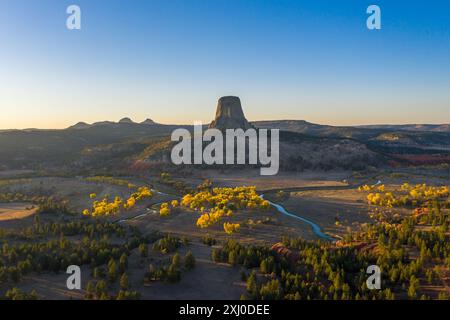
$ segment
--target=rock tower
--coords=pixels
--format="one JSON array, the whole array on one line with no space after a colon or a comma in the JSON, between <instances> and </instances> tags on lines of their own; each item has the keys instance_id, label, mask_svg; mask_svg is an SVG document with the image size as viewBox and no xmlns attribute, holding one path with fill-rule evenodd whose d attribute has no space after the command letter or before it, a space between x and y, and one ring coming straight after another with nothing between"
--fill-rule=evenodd
<instances>
[{"instance_id":1,"label":"rock tower","mask_svg":"<svg viewBox=\"0 0 450 320\"><path fill-rule=\"evenodd\" d=\"M216 113L215 118L212 122L209 127L212 128L216 128L220 130L241 128L245 130L253 127L247 120L244 115L243 111L239 97L233 96L224 96L226 97L221 97L218 101Z\"/></svg>"}]
</instances>

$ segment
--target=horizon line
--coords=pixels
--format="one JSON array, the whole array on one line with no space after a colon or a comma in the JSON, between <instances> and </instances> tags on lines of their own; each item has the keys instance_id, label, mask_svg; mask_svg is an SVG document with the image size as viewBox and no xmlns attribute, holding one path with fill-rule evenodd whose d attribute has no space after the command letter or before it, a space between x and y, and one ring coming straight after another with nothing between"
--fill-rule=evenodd
<instances>
[{"instance_id":1,"label":"horizon line","mask_svg":"<svg viewBox=\"0 0 450 320\"><path fill-rule=\"evenodd\" d=\"M122 123L124 124L128 124L147 125L142 122L149 119L153 121L155 125L177 126L187 126L194 125L195 122L200 122L205 125L209 124L213 120L205 122L194 120L192 124L179 122L175 123L168 123L158 122L150 118L146 118L142 121L135 122L131 117L123 117L117 121L109 120L101 120L93 122L79 121L75 123L68 126L60 127L57 126L53 127L33 127L11 128L0 128L0 132L3 131L14 131L37 130L50 130L48 131L57 130L65 130L71 127L81 123L86 124L90 126L94 125L98 125L109 122L113 124L120 124L119 121L125 118L129 118L133 123ZM428 125L439 126L444 126L449 125L450 127L450 122L436 122L416 123L412 122L396 123L381 123L347 124L335 124L312 122L304 119L284 118L278 119L252 120L247 120L251 123L258 122L263 122L278 121L282 122L289 121L303 121L309 124L316 125L338 127L353 127L376 126L424 126Z\"/></svg>"}]
</instances>

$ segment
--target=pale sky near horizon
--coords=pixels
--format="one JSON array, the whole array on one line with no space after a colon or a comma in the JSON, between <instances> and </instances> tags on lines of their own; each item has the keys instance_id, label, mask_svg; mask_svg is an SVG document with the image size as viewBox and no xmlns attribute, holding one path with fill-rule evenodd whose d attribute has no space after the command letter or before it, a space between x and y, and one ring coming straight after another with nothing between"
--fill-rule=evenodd
<instances>
[{"instance_id":1,"label":"pale sky near horizon","mask_svg":"<svg viewBox=\"0 0 450 320\"><path fill-rule=\"evenodd\" d=\"M450 123L450 2L445 0L428 1L348 0L170 0L129 1L121 0L1 0L0 8L0 129L21 128L64 128L77 122L116 121L127 116L139 122L149 118L161 123L190 124L198 120L208 123L213 119L218 97L226 95L238 95L241 99L248 120L299 119L321 124L342 125L426 123ZM66 28L66 7L71 4L80 5L82 13L82 29L71 31ZM366 28L366 9L371 4L379 4L382 14L382 30L371 31Z\"/></svg>"}]
</instances>

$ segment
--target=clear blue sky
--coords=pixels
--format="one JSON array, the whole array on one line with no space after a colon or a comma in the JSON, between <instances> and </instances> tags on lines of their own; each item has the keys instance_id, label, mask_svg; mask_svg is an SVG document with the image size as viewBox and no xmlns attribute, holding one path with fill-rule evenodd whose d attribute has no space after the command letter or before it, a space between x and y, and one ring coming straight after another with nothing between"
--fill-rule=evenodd
<instances>
[{"instance_id":1,"label":"clear blue sky","mask_svg":"<svg viewBox=\"0 0 450 320\"><path fill-rule=\"evenodd\" d=\"M450 123L450 0L423 1L383 0L291 0L149 0L145 1L115 0L1 0L0 5L0 128L62 128L79 121L117 120L126 115L139 122L148 117L162 123L191 123L197 119L207 123L213 118L217 99L224 95L240 95L247 118L252 120L273 119L303 119L313 122L339 125L385 123ZM372 32L366 28L366 7L377 3L382 9L382 30ZM82 31L66 30L66 7L71 4L80 5L82 12Z\"/></svg>"}]
</instances>

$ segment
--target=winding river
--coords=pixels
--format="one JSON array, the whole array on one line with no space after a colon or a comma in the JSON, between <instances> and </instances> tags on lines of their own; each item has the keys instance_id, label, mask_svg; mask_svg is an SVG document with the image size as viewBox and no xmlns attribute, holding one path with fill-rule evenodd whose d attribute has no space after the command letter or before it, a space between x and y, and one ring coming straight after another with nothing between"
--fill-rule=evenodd
<instances>
[{"instance_id":1,"label":"winding river","mask_svg":"<svg viewBox=\"0 0 450 320\"><path fill-rule=\"evenodd\" d=\"M276 203L270 201L266 199L273 207L277 209L277 211L285 215L290 217L301 221L311 226L313 233L320 238L324 240L331 241L336 241L336 239L322 232L320 226L313 222L307 219L290 212L286 210L283 206ZM264 195L261 195L261 198L264 198Z\"/></svg>"},{"instance_id":2,"label":"winding river","mask_svg":"<svg viewBox=\"0 0 450 320\"><path fill-rule=\"evenodd\" d=\"M324 240L331 241L336 241L336 239L322 232L320 226L313 222L307 219L292 213L288 211L282 206L278 204L272 202L266 199L273 207L277 209L277 211L285 215L290 217L301 221L311 226L313 233L320 238ZM264 195L261 195L262 198L264 198Z\"/></svg>"}]
</instances>

